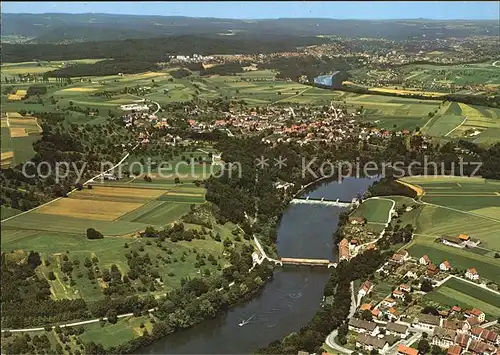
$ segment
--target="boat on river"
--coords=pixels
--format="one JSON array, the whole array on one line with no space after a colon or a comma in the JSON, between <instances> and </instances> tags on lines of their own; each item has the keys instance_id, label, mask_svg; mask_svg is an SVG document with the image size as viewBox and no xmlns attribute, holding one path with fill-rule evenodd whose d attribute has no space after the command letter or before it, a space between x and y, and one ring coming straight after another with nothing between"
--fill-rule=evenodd
<instances>
[{"instance_id":1,"label":"boat on river","mask_svg":"<svg viewBox=\"0 0 500 355\"><path fill-rule=\"evenodd\" d=\"M246 320L242 320L239 324L240 328L241 327L251 322L249 321L256 315L252 315L251 317Z\"/></svg>"}]
</instances>

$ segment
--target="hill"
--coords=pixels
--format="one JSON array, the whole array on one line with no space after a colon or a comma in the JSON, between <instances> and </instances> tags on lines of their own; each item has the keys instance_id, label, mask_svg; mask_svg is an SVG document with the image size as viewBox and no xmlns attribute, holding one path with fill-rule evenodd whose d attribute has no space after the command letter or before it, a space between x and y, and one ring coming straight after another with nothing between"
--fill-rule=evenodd
<instances>
[{"instance_id":1,"label":"hill","mask_svg":"<svg viewBox=\"0 0 500 355\"><path fill-rule=\"evenodd\" d=\"M448 37L463 37L473 35L484 35L489 36L498 34L498 23L494 21L462 21L410 20L388 20L384 21L295 18L248 20L208 18L196 18L176 16L147 16L104 14L2 14L2 38L28 38L34 43L66 43L70 41L91 41L116 40L126 38L151 38L155 37L204 34L216 37L227 36L235 38L262 38L287 35L300 36L334 35L336 36L384 38L396 40L403 40L425 36L428 39Z\"/></svg>"}]
</instances>

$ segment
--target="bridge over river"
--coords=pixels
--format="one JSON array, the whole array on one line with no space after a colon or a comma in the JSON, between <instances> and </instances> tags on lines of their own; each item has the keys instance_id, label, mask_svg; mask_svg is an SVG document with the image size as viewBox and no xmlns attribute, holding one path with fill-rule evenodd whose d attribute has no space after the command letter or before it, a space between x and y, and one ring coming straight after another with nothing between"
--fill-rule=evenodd
<instances>
[{"instance_id":1,"label":"bridge over river","mask_svg":"<svg viewBox=\"0 0 500 355\"><path fill-rule=\"evenodd\" d=\"M331 261L327 259L322 259L300 258L286 258L274 259L269 257L265 252L260 243L258 239L254 236L253 238L258 250L259 250L260 256L257 257L255 261L260 264L264 259L275 263L275 265L283 266L284 265L312 266L325 266L329 268L332 267L337 267L337 263Z\"/></svg>"},{"instance_id":2,"label":"bridge over river","mask_svg":"<svg viewBox=\"0 0 500 355\"><path fill-rule=\"evenodd\" d=\"M346 208L350 207L354 204L356 203L357 199L355 198L351 201L342 201L338 199L336 200L329 200L324 198L312 198L308 196L304 198L295 198L291 200L292 205L293 204L319 204L323 205L341 207Z\"/></svg>"}]
</instances>

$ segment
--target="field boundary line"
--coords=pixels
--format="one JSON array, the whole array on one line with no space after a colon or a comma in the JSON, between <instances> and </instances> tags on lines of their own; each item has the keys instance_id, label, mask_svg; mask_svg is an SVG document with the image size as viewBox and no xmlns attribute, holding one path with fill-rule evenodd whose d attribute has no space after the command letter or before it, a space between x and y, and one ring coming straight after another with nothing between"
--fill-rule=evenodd
<instances>
[{"instance_id":1,"label":"field boundary line","mask_svg":"<svg viewBox=\"0 0 500 355\"><path fill-rule=\"evenodd\" d=\"M127 154L115 165L111 168L97 175L83 183L83 186L87 185L89 182L93 182L93 180L104 175L106 173L114 169L120 165L129 157L130 153L131 152L127 152ZM36 210L49 204L59 200L64 197L59 197L45 203L41 205L13 216L7 218L0 221L1 222L5 222L14 218ZM69 195L78 189L74 188L74 189L68 192L67 195ZM133 147L131 151L135 150L138 147L139 143Z\"/></svg>"},{"instance_id":2,"label":"field boundary line","mask_svg":"<svg viewBox=\"0 0 500 355\"><path fill-rule=\"evenodd\" d=\"M465 116L464 120L457 126L446 134L445 133L445 137L449 136L452 133L463 125L467 120L467 116Z\"/></svg>"},{"instance_id":3,"label":"field boundary line","mask_svg":"<svg viewBox=\"0 0 500 355\"><path fill-rule=\"evenodd\" d=\"M283 98L273 102L268 105L273 105L282 101L287 100L293 98L297 96L299 96L305 92L311 89L313 87L308 87L306 88L297 94L291 95L293 96Z\"/></svg>"},{"instance_id":4,"label":"field boundary line","mask_svg":"<svg viewBox=\"0 0 500 355\"><path fill-rule=\"evenodd\" d=\"M466 211L464 211L452 208L447 206L439 205L422 201L423 204L432 206L439 207L459 212L470 215L472 216L490 220L494 222L500 223L500 220L490 217L481 215Z\"/></svg>"}]
</instances>

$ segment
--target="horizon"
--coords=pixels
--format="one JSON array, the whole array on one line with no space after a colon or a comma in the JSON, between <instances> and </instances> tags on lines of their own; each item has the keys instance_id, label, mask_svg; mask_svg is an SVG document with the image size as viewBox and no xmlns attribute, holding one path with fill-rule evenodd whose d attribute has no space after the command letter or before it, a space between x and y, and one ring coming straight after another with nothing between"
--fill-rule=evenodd
<instances>
[{"instance_id":1,"label":"horizon","mask_svg":"<svg viewBox=\"0 0 500 355\"><path fill-rule=\"evenodd\" d=\"M69 3L53 2L6 2L2 4L3 9L2 14L47 15L64 14L73 15L77 14L139 16L206 18L240 20L312 19L353 20L402 20L465 21L497 20L500 13L500 1L450 1L442 2L420 1L401 1L397 2L385 1L335 2L331 1L305 2L284 1L280 2L224 2L224 7L213 6L219 2L202 2L190 1L188 2L74 2ZM414 13L412 17L407 16Z\"/></svg>"}]
</instances>

